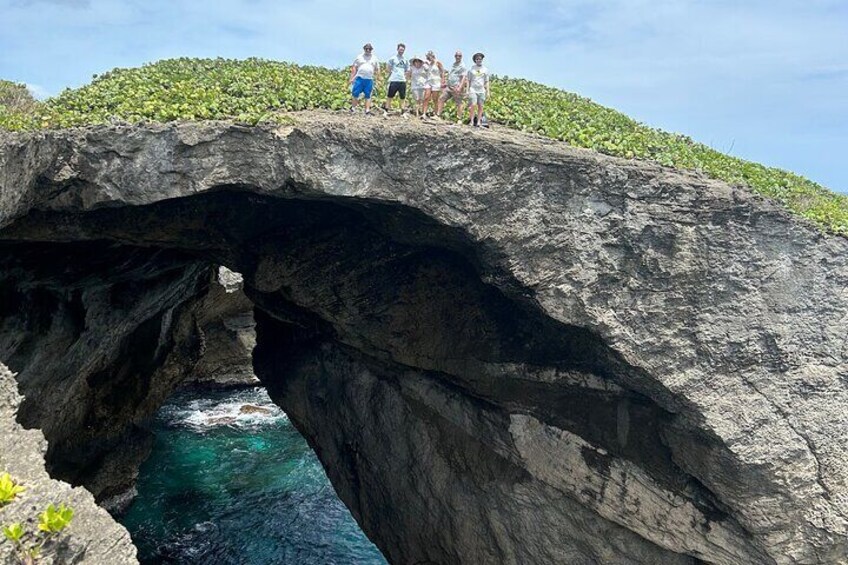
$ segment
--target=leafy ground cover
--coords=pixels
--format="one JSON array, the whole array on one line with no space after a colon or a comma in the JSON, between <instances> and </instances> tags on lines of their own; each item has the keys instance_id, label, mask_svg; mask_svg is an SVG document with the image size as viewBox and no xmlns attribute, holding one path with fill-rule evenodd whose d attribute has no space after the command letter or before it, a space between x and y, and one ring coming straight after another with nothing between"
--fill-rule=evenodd
<instances>
[{"instance_id":1,"label":"leafy ground cover","mask_svg":"<svg viewBox=\"0 0 848 565\"><path fill-rule=\"evenodd\" d=\"M347 71L256 59L240 60L183 58L166 60L132 69L117 69L95 77L91 84L67 91L42 103L11 104L9 99L21 100L20 85L0 80L0 128L17 131L44 128L56 128L103 123L118 120L127 122L220 119L230 119L250 123L285 121L285 112L309 109L342 109L348 105ZM486 107L491 120L519 130L529 131L614 156L652 160L668 166L701 171L714 178L749 187L784 204L788 209L817 223L822 229L848 235L848 196L836 194L799 175L729 156L684 136L651 128L581 96L525 80L500 77L492 81L492 96ZM385 93L384 85L377 84L377 93Z\"/></svg>"}]
</instances>

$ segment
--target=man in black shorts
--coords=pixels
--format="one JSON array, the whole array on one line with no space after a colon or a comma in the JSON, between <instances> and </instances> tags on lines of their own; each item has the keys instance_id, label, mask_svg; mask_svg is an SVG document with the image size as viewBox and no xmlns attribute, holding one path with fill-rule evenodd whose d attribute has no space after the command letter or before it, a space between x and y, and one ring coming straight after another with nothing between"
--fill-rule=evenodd
<instances>
[{"instance_id":1,"label":"man in black shorts","mask_svg":"<svg viewBox=\"0 0 848 565\"><path fill-rule=\"evenodd\" d=\"M389 74L387 94L387 98L383 106L384 111L387 112L391 109L391 101L397 95L401 101L401 111L405 110L405 106L406 90L407 86L406 81L406 74L409 68L409 62L404 58L405 46L402 42L397 45L397 54L387 61L387 65Z\"/></svg>"}]
</instances>

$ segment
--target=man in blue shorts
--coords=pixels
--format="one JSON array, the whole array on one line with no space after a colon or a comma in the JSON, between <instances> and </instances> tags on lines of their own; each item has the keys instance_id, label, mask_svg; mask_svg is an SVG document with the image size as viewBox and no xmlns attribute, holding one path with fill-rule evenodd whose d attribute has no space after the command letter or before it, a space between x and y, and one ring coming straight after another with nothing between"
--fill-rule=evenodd
<instances>
[{"instance_id":1,"label":"man in blue shorts","mask_svg":"<svg viewBox=\"0 0 848 565\"><path fill-rule=\"evenodd\" d=\"M360 95L364 95L365 103L365 114L371 116L371 99L374 81L379 79L380 68L378 59L373 53L373 48L370 43L366 43L363 47L363 53L356 58L351 68L349 83L351 86L352 99L350 112L353 113L358 106Z\"/></svg>"},{"instance_id":2,"label":"man in blue shorts","mask_svg":"<svg viewBox=\"0 0 848 565\"><path fill-rule=\"evenodd\" d=\"M405 46L402 42L397 45L397 54L387 61L387 70L389 74L386 100L383 106L383 110L387 112L391 110L392 101L396 95L401 101L401 111L405 110L406 103L405 102L407 85L406 80L406 74L409 69L409 62L404 58Z\"/></svg>"}]
</instances>

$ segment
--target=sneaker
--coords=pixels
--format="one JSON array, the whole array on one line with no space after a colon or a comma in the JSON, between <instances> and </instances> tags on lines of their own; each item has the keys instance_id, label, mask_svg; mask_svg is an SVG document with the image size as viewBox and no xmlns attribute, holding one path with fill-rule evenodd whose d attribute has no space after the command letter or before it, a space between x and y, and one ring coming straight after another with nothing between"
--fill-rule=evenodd
<instances>
[{"instance_id":1,"label":"sneaker","mask_svg":"<svg viewBox=\"0 0 848 565\"><path fill-rule=\"evenodd\" d=\"M365 112L365 115L368 116L372 116L372 112L369 110Z\"/></svg>"}]
</instances>

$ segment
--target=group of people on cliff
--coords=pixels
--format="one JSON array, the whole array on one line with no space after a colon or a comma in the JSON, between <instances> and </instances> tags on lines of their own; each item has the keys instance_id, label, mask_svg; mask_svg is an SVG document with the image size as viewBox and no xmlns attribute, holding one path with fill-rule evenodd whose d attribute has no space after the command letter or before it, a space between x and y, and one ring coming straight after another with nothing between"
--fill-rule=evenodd
<instances>
[{"instance_id":1,"label":"group of people on cliff","mask_svg":"<svg viewBox=\"0 0 848 565\"><path fill-rule=\"evenodd\" d=\"M462 52L457 49L452 66L447 67L439 61L433 51L428 51L424 58L416 56L409 59L405 58L406 45L400 42L397 46L397 53L386 61L386 70L388 74L388 87L382 109L388 115L395 99L399 99L401 113L406 110L407 85L410 89L415 115L424 119L432 111L433 116L439 119L446 103L449 99L455 103L457 124L465 122L466 108L469 114L469 124L480 128L484 123L484 105L490 93L489 71L483 64L484 54L479 52L473 55L473 67L464 66ZM373 51L373 46L367 42L363 47L363 51L354 61L350 71L349 84L351 88L351 113L355 113L360 101L360 97L364 98L365 115L372 115L371 103L375 82L380 79L381 63Z\"/></svg>"}]
</instances>

